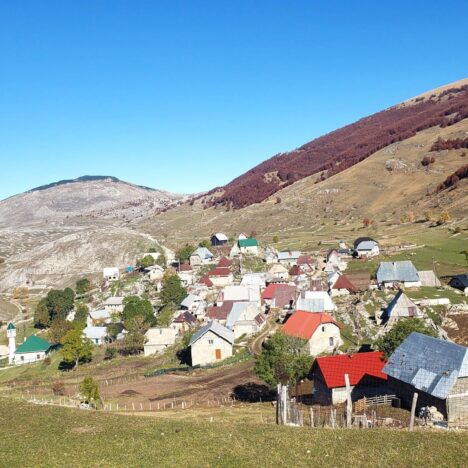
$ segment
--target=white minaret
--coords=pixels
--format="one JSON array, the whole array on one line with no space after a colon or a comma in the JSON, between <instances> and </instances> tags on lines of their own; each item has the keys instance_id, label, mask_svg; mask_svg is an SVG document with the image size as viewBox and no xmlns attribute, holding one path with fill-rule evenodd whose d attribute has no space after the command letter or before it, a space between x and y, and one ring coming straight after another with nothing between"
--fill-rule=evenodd
<instances>
[{"instance_id":1,"label":"white minaret","mask_svg":"<svg viewBox=\"0 0 468 468\"><path fill-rule=\"evenodd\" d=\"M13 364L16 348L16 329L13 324L14 323L10 322L7 327L7 334L9 345L9 364Z\"/></svg>"}]
</instances>

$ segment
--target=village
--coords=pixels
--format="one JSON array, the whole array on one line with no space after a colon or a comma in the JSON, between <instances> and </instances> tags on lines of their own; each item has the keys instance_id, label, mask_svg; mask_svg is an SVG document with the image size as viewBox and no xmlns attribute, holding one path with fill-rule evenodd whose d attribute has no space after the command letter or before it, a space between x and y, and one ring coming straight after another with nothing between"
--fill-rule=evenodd
<instances>
[{"instance_id":1,"label":"village","mask_svg":"<svg viewBox=\"0 0 468 468\"><path fill-rule=\"evenodd\" d=\"M106 359L111 360L117 355L151 357L173 352L186 369L227 368L251 355L255 358L257 375L266 382L275 403L278 423L302 425L303 415L294 410L297 402L329 408L327 419L334 427L337 423L336 408L343 411L343 425L362 424L362 415L355 414L355 408L372 404L392 405L408 412L414 424L415 415L447 428L468 426L468 347L452 341L447 330L453 322L449 315L467 313L468 274L456 275L442 283L433 270L418 271L411 260L383 261L378 240L364 236L315 253L277 249L272 245L262 245L255 237L242 234L230 238L220 231L196 246L185 245L177 253L157 246L144 253L129 268L105 267L99 284L83 278L77 282L76 291L60 292L73 295L67 306L61 309L60 294L54 300L49 293L36 307L34 322L41 331L17 341L17 326L12 322L4 323L9 346L0 345L0 363L6 368L34 364L62 351L69 370L90 360L94 349L105 349ZM305 358L300 371L287 369L285 362L292 352ZM284 352L283 361L270 362L268 370L274 377L265 377L266 371L257 363L270 360L277 352ZM291 340L282 351L272 348L278 335ZM369 262L378 266L374 272L361 267ZM70 358L63 351L75 349ZM372 424L367 416L363 424Z\"/></svg>"}]
</instances>

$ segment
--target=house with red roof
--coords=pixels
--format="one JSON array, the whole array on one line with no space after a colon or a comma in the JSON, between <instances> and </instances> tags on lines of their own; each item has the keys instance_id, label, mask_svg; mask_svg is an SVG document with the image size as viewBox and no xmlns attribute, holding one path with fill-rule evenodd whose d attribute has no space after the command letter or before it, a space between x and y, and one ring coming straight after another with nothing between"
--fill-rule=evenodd
<instances>
[{"instance_id":1,"label":"house with red roof","mask_svg":"<svg viewBox=\"0 0 468 468\"><path fill-rule=\"evenodd\" d=\"M207 286L208 288L213 287L213 283L208 276L209 275L203 275L198 282L198 284L201 284Z\"/></svg>"},{"instance_id":2,"label":"house with red roof","mask_svg":"<svg viewBox=\"0 0 468 468\"><path fill-rule=\"evenodd\" d=\"M235 302L236 301L228 300L219 305L216 305L207 307L205 315L208 320L217 320L220 324L225 325L227 319L232 309Z\"/></svg>"},{"instance_id":3,"label":"house with red roof","mask_svg":"<svg viewBox=\"0 0 468 468\"><path fill-rule=\"evenodd\" d=\"M330 289L330 296L339 296L353 294L357 292L357 288L352 284L347 275L341 274L332 285Z\"/></svg>"},{"instance_id":4,"label":"house with red roof","mask_svg":"<svg viewBox=\"0 0 468 468\"><path fill-rule=\"evenodd\" d=\"M324 313L311 313L306 311L298 310L292 314L282 328L282 333L295 337L307 340L308 350L312 356L317 356L323 353L330 353L337 350L343 343L340 334L340 326L331 315Z\"/></svg>"},{"instance_id":5,"label":"house with red roof","mask_svg":"<svg viewBox=\"0 0 468 468\"><path fill-rule=\"evenodd\" d=\"M226 257L222 257L217 264L217 268L218 267L230 268L232 265L232 260Z\"/></svg>"},{"instance_id":6,"label":"house with red roof","mask_svg":"<svg viewBox=\"0 0 468 468\"><path fill-rule=\"evenodd\" d=\"M262 302L267 309L277 308L278 309L285 309L292 310L296 302L297 294L297 288L295 285L291 285L282 283L271 283L266 287L262 293Z\"/></svg>"},{"instance_id":7,"label":"house with red roof","mask_svg":"<svg viewBox=\"0 0 468 468\"><path fill-rule=\"evenodd\" d=\"M233 280L233 275L229 267L220 267L218 266L213 269L209 271L207 275L209 279L215 287L224 287L230 284L232 284Z\"/></svg>"},{"instance_id":8,"label":"house with red roof","mask_svg":"<svg viewBox=\"0 0 468 468\"><path fill-rule=\"evenodd\" d=\"M320 357L316 358L312 370L312 376L314 384L314 402L325 405L335 405L345 402L347 397L346 393L345 374L348 374L351 391L351 397L354 402L364 397L368 398L387 394L387 376L383 371L385 363L384 357L382 352L364 352L350 355L346 354Z\"/></svg>"}]
</instances>

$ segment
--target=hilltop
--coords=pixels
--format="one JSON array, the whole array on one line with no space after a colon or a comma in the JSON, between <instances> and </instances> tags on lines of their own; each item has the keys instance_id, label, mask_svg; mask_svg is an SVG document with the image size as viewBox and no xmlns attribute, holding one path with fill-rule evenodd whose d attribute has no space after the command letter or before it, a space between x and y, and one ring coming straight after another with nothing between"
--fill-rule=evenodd
<instances>
[{"instance_id":1,"label":"hilltop","mask_svg":"<svg viewBox=\"0 0 468 468\"><path fill-rule=\"evenodd\" d=\"M443 128L459 122L468 117L468 80L465 79L423 94L417 97L379 112L313 140L290 152L278 154L256 166L224 186L215 188L202 198L204 206L220 205L232 208L243 208L263 201L283 188L312 175L316 175L317 181L326 179L349 168L362 161L384 148L412 137L424 130L439 126Z\"/></svg>"}]
</instances>

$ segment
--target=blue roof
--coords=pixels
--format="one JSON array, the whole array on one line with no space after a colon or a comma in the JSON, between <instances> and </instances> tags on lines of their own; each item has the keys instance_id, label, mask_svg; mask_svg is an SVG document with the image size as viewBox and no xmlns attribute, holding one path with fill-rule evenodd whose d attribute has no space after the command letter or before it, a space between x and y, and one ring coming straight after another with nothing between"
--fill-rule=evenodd
<instances>
[{"instance_id":1,"label":"blue roof","mask_svg":"<svg viewBox=\"0 0 468 468\"><path fill-rule=\"evenodd\" d=\"M209 259L213 258L213 255L207 248L203 247L199 247L191 254L193 255L197 255L202 259Z\"/></svg>"},{"instance_id":2,"label":"blue roof","mask_svg":"<svg viewBox=\"0 0 468 468\"><path fill-rule=\"evenodd\" d=\"M381 262L377 271L377 280L379 283L386 282L418 282L420 281L418 273L416 269L411 261L396 261L394 262Z\"/></svg>"},{"instance_id":3,"label":"blue roof","mask_svg":"<svg viewBox=\"0 0 468 468\"><path fill-rule=\"evenodd\" d=\"M468 377L468 348L442 340L414 332L392 353L382 372L394 378L414 386L417 389L444 400L459 377Z\"/></svg>"}]
</instances>

